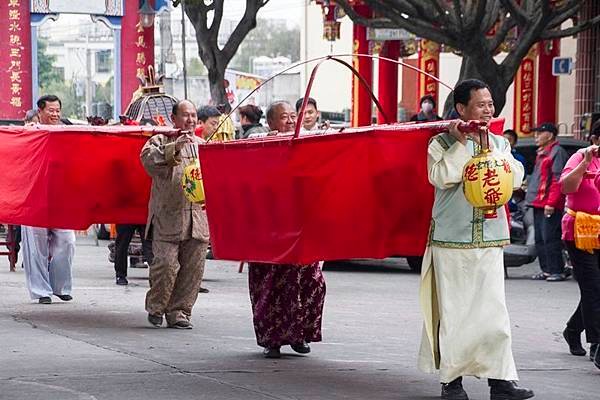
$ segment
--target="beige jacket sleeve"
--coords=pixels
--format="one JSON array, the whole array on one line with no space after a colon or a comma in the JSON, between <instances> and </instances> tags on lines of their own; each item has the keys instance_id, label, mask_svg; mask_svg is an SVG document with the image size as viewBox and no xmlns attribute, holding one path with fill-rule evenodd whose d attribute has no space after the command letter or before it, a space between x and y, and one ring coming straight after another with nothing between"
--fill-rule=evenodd
<instances>
[{"instance_id":1,"label":"beige jacket sleeve","mask_svg":"<svg viewBox=\"0 0 600 400\"><path fill-rule=\"evenodd\" d=\"M181 155L175 150L175 142L167 142L164 135L158 134L150 138L146 143L142 149L140 156L141 161L148 174L153 177L165 177L172 173L172 167L181 163Z\"/></svg>"},{"instance_id":2,"label":"beige jacket sleeve","mask_svg":"<svg viewBox=\"0 0 600 400\"><path fill-rule=\"evenodd\" d=\"M471 156L467 150L466 146L457 141L446 150L437 140L432 140L428 147L427 165L429 182L434 186L440 189L448 189L462 182L462 176L464 165L470 160Z\"/></svg>"}]
</instances>

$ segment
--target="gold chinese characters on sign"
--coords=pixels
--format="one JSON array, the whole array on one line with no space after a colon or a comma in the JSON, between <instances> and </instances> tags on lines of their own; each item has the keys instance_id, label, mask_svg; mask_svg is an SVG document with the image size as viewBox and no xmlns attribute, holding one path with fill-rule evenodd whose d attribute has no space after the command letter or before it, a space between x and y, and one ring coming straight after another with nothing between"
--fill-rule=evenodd
<instances>
[{"instance_id":1,"label":"gold chinese characters on sign","mask_svg":"<svg viewBox=\"0 0 600 400\"><path fill-rule=\"evenodd\" d=\"M9 52L10 66L6 72L10 85L10 91L8 95L10 99L9 103L12 107L20 109L23 105L22 94L23 89L21 76L23 72L21 66L22 53L24 49L22 39L20 34L21 30L20 22L21 16L21 2L26 0L9 0L8 7L8 13L7 18L9 34L8 40L10 45Z\"/></svg>"},{"instance_id":2,"label":"gold chinese characters on sign","mask_svg":"<svg viewBox=\"0 0 600 400\"><path fill-rule=\"evenodd\" d=\"M147 46L144 35L145 29L141 24L141 22L137 22L136 29L137 35L135 45L137 47L136 62L136 75L140 80L145 81L145 69L147 62L146 57L145 50Z\"/></svg>"}]
</instances>

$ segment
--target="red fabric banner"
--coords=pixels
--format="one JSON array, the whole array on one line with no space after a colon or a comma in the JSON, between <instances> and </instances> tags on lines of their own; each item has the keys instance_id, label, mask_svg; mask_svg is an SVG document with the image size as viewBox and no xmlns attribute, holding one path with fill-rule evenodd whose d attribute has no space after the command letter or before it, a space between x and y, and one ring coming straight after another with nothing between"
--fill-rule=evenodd
<instances>
[{"instance_id":1,"label":"red fabric banner","mask_svg":"<svg viewBox=\"0 0 600 400\"><path fill-rule=\"evenodd\" d=\"M32 71L30 14L29 10L30 0L5 0L0 3L0 36L3 40L0 40L0 93L4 94L0 98L0 119L17 120L23 119L27 110L32 109L31 69Z\"/></svg>"},{"instance_id":2,"label":"red fabric banner","mask_svg":"<svg viewBox=\"0 0 600 400\"><path fill-rule=\"evenodd\" d=\"M314 261L354 258L380 258L393 255L421 255L425 246L434 191L428 181L426 167L427 144L433 134L445 129L447 121L422 124L401 124L349 129L341 133L301 137L275 136L262 139L207 144L199 147L213 251L216 256L223 259L302 264ZM139 160L139 153L147 138L155 132L169 133L171 129L156 127L105 127L36 125L32 127L0 127L0 158L4 164L0 171L0 223L85 230L92 223L123 223L144 224L146 220L150 181ZM502 133L503 120L496 120L491 127L492 132Z\"/></svg>"},{"instance_id":3,"label":"red fabric banner","mask_svg":"<svg viewBox=\"0 0 600 400\"><path fill-rule=\"evenodd\" d=\"M212 248L216 257L224 259L284 263L308 263L316 261L355 258L382 258L395 255L422 255L425 248L433 198L433 187L428 183L426 163L427 146L431 136L448 123L377 126L347 130L339 134L298 137L268 137L263 139L210 144L201 147L200 151ZM502 132L503 120L498 120L492 129L496 132Z\"/></svg>"},{"instance_id":4,"label":"red fabric banner","mask_svg":"<svg viewBox=\"0 0 600 400\"><path fill-rule=\"evenodd\" d=\"M0 127L0 158L2 165L0 172L0 222L14 224L58 228L85 229L94 223L129 223L142 224L146 222L150 183L150 179L144 170L139 159L141 148L153 131L160 131L160 128L65 126L38 125L33 127Z\"/></svg>"}]
</instances>

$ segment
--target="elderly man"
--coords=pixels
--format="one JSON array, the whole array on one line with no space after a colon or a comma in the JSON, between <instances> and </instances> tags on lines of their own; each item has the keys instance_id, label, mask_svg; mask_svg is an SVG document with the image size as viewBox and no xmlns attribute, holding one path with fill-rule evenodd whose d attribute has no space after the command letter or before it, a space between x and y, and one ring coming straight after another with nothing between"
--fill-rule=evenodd
<instances>
[{"instance_id":1,"label":"elderly man","mask_svg":"<svg viewBox=\"0 0 600 400\"><path fill-rule=\"evenodd\" d=\"M253 315L254 327L258 345L264 348L263 354L267 358L281 358L280 346L290 345L295 352L305 354L310 352L309 342L321 341L321 324L325 293L325 281L318 262L308 265L284 265L260 263L249 263L249 286ZM271 130L281 132L288 132L294 129L296 116L291 104L280 101L272 104L267 110L267 121Z\"/></svg>"},{"instance_id":2,"label":"elderly man","mask_svg":"<svg viewBox=\"0 0 600 400\"><path fill-rule=\"evenodd\" d=\"M519 400L533 397L533 391L518 387L515 382L518 378L511 347L511 334L509 317L505 302L503 258L503 246L510 243L506 213L503 207L497 210L498 218L486 219L481 209L476 209L467 201L463 192L463 167L479 149L479 134L465 134L458 129L460 121L452 121L448 132L437 135L430 142L428 149L428 177L435 190L429 242L425 254L422 271L421 300L425 321L418 366L427 373L439 369L442 386L441 398L448 400L467 400L468 396L462 386L462 376L487 377L492 400ZM474 120L488 123L494 114L494 103L488 86L480 81L472 79L460 82L454 90L455 107L462 121ZM506 159L513 173L513 187L520 187L524 172L522 164L513 158L508 141L502 137L491 134L482 128L494 153Z\"/></svg>"},{"instance_id":3,"label":"elderly man","mask_svg":"<svg viewBox=\"0 0 600 400\"><path fill-rule=\"evenodd\" d=\"M150 267L150 288L146 296L146 310L148 314L148 321L155 327L161 327L165 315L168 328L189 329L193 327L190 321L192 308L197 298L203 274L209 235L207 220L203 205L191 202L186 198L181 184L183 169L193 161L192 145L203 142L193 134L197 123L197 114L195 105L186 99L174 104L172 111L172 121L180 133L174 136L158 134L149 139L143 148L140 157L146 171L152 178L152 185L146 236L152 239L154 259Z\"/></svg>"},{"instance_id":4,"label":"elderly man","mask_svg":"<svg viewBox=\"0 0 600 400\"><path fill-rule=\"evenodd\" d=\"M64 301L72 300L71 292L72 288L72 265L75 249L75 234L73 230L21 226L22 235L23 263L28 289L32 299L38 299L39 304L51 304L53 294ZM37 101L38 111L38 116L40 124L55 125L61 124L60 116L62 104L59 98L53 95L44 95Z\"/></svg>"}]
</instances>

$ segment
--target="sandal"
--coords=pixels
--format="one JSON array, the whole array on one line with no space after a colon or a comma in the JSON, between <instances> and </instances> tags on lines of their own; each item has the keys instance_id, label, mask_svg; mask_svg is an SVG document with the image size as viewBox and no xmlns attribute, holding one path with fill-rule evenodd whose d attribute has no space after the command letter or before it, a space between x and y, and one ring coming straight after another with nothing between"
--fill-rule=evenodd
<instances>
[{"instance_id":1,"label":"sandal","mask_svg":"<svg viewBox=\"0 0 600 400\"><path fill-rule=\"evenodd\" d=\"M541 272L537 274L532 276L531 279L534 280L545 280L551 275L545 272Z\"/></svg>"}]
</instances>

